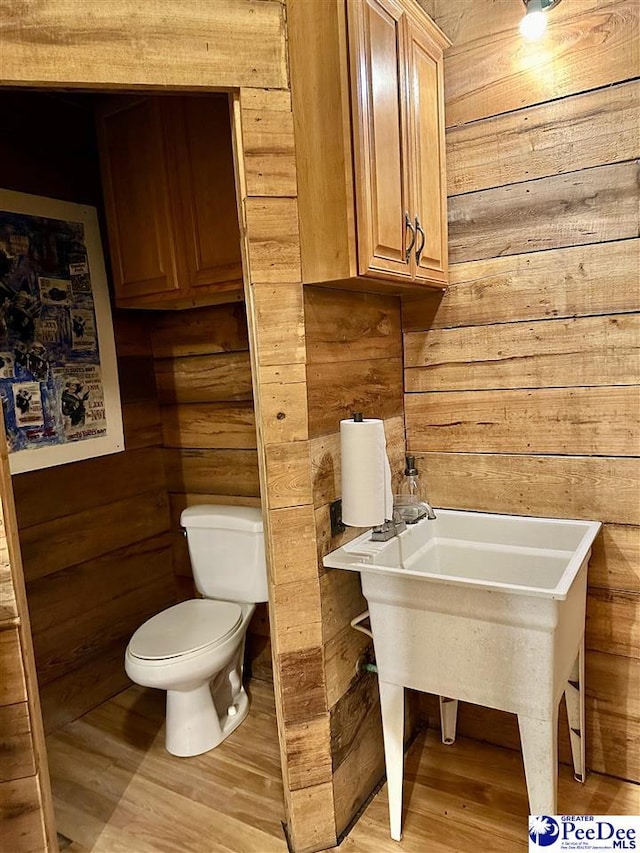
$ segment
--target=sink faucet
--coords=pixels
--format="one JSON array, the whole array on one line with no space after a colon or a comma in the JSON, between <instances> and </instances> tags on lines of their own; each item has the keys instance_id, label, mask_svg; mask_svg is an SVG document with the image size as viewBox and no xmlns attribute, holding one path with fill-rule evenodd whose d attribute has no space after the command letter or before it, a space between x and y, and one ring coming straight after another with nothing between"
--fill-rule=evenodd
<instances>
[{"instance_id":1,"label":"sink faucet","mask_svg":"<svg viewBox=\"0 0 640 853\"><path fill-rule=\"evenodd\" d=\"M429 520L436 520L436 514L433 508L429 502L425 500L423 503L427 510L426 518Z\"/></svg>"},{"instance_id":2,"label":"sink faucet","mask_svg":"<svg viewBox=\"0 0 640 853\"><path fill-rule=\"evenodd\" d=\"M398 535L406 529L406 524L398 512L394 510L392 519L385 520L382 524L377 526L372 529L371 541L385 542Z\"/></svg>"}]
</instances>

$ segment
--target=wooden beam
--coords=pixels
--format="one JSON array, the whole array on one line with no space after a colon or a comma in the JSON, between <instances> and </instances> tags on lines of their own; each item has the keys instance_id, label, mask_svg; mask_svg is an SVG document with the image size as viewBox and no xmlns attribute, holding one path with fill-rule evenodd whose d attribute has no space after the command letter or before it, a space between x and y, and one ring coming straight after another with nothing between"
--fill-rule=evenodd
<instances>
[{"instance_id":1,"label":"wooden beam","mask_svg":"<svg viewBox=\"0 0 640 853\"><path fill-rule=\"evenodd\" d=\"M3 45L2 85L79 86L98 88L231 88L239 86L287 88L283 9L281 4L262 0L218 0L214 5L186 5L178 0L147 0L143 8L127 0L115 0L108 7L98 1L88 6L69 0L58 0L45 6L13 8L3 19L0 35ZM36 35L47 32L46 40Z\"/></svg>"}]
</instances>

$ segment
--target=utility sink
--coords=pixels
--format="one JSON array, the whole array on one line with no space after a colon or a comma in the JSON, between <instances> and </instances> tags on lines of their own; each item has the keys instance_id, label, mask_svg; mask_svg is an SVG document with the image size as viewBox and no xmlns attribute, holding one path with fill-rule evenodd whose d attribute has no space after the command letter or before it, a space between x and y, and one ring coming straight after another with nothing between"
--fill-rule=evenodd
<instances>
[{"instance_id":1,"label":"utility sink","mask_svg":"<svg viewBox=\"0 0 640 853\"><path fill-rule=\"evenodd\" d=\"M600 522L504 515L436 509L436 520L424 519L387 542L371 542L369 532L324 557L325 567L359 572L368 606L379 680L387 770L392 838L401 838L402 752L405 686L441 696L443 740L453 742L457 699L518 714L531 814L556 814L558 704L564 692L566 698L576 779L584 780L584 634L587 570L592 544L601 526Z\"/></svg>"}]
</instances>

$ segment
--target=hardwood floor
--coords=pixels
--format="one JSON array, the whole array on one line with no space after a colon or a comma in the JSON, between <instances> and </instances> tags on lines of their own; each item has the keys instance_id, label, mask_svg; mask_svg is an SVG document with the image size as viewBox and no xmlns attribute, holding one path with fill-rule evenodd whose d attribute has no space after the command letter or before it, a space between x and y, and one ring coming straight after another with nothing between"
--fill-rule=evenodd
<instances>
[{"instance_id":1,"label":"hardwood floor","mask_svg":"<svg viewBox=\"0 0 640 853\"><path fill-rule=\"evenodd\" d=\"M287 853L282 827L284 811L272 686L256 680L250 683L251 713L241 727L221 746L203 756L187 759L172 758L164 749L164 693L135 686L47 738L57 820L64 853ZM395 853L399 850L436 853L516 853L527 850L527 800L520 754L462 739L445 748L434 731L417 737L406 758L404 834L401 844L389 839L386 792L383 786L337 851L341 853ZM586 814L637 814L640 810L640 787L591 773L585 786L575 783L568 767L560 767L559 813Z\"/></svg>"}]
</instances>

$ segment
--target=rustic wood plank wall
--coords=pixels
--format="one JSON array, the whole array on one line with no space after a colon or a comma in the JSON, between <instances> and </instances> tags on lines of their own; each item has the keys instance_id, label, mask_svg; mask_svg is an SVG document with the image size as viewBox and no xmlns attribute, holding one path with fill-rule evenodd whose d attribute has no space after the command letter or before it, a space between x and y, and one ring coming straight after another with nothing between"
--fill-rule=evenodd
<instances>
[{"instance_id":1,"label":"rustic wood plank wall","mask_svg":"<svg viewBox=\"0 0 640 853\"><path fill-rule=\"evenodd\" d=\"M58 849L47 765L47 758L34 663L29 617L27 609L13 494L10 488L10 476L3 421L0 425L0 659L1 667L0 690L0 751L2 758L0 773L0 814L3 847L8 850L28 850L34 853L54 853Z\"/></svg>"},{"instance_id":2,"label":"rustic wood plank wall","mask_svg":"<svg viewBox=\"0 0 640 853\"><path fill-rule=\"evenodd\" d=\"M288 835L294 851L314 851L332 846L336 840L329 715L323 657L320 583L314 522L307 398L304 311L298 227L296 167L290 92L285 89L242 88L234 105L236 144L240 167L238 187L244 240L243 253L256 415L261 496L268 543L270 588L269 611L279 734L281 745Z\"/></svg>"},{"instance_id":3,"label":"rustic wood plank wall","mask_svg":"<svg viewBox=\"0 0 640 853\"><path fill-rule=\"evenodd\" d=\"M337 835L341 834L384 773L384 764L377 680L369 674L357 674L356 666L360 656L373 654L369 638L350 627L350 621L366 609L358 574L323 569L320 558L362 531L348 528L343 535L331 537L329 504L341 495L341 474L339 422L355 411L384 420L389 456L397 484L403 468L404 446L402 351L399 298L305 286L305 317L309 432L312 473L312 491L320 574L321 629L330 736Z\"/></svg>"},{"instance_id":4,"label":"rustic wood plank wall","mask_svg":"<svg viewBox=\"0 0 640 853\"><path fill-rule=\"evenodd\" d=\"M454 42L445 60L451 285L440 305L406 304L404 314L407 443L420 459L432 500L438 505L503 512L600 519L605 523L590 566L587 620L588 767L637 782L640 777L639 652L637 617L640 592L639 434L640 392L639 322L640 316L638 181L640 86L638 79L638 5L632 0L587 0L559 6L549 14L549 30L542 44L525 45L516 29L522 9L515 3L478 3L473 0L422 0L422 4ZM517 732L511 717L468 706L461 710L460 731L481 739L517 746Z\"/></svg>"}]
</instances>

